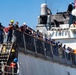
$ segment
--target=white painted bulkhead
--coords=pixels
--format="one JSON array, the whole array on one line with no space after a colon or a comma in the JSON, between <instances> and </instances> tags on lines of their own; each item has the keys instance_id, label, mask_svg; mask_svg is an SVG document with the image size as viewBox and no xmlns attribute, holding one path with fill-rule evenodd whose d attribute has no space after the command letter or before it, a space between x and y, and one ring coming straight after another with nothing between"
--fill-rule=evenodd
<instances>
[{"instance_id":1,"label":"white painted bulkhead","mask_svg":"<svg viewBox=\"0 0 76 75\"><path fill-rule=\"evenodd\" d=\"M19 56L19 62L21 62L20 67L20 71L19 75L75 75L76 73L76 68L74 68L60 64L46 60L45 60L31 56L32 55L26 55L20 52L18 58Z\"/></svg>"},{"instance_id":2,"label":"white painted bulkhead","mask_svg":"<svg viewBox=\"0 0 76 75\"><path fill-rule=\"evenodd\" d=\"M55 40L60 42L64 44L68 47L68 46L72 48L72 49L76 49L76 27L69 27L71 28L65 27L66 28L61 27L63 28L55 28L52 30L48 31L48 35L51 39L55 39Z\"/></svg>"}]
</instances>

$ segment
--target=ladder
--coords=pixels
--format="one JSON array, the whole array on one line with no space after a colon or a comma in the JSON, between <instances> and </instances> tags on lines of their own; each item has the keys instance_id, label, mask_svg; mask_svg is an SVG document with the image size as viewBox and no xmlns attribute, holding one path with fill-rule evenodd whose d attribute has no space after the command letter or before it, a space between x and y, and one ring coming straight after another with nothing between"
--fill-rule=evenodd
<instances>
[{"instance_id":1,"label":"ladder","mask_svg":"<svg viewBox=\"0 0 76 75\"><path fill-rule=\"evenodd\" d=\"M0 74L2 71L2 64L7 65L8 60L12 49L12 46L14 45L10 44L0 44Z\"/></svg>"}]
</instances>

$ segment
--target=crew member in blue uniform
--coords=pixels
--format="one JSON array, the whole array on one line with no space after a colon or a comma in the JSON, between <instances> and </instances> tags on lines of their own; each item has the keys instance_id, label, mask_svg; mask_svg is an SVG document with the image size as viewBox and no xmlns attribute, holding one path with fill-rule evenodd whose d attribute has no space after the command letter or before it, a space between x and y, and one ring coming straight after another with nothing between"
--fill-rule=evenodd
<instances>
[{"instance_id":1,"label":"crew member in blue uniform","mask_svg":"<svg viewBox=\"0 0 76 75\"><path fill-rule=\"evenodd\" d=\"M3 42L3 27L0 22L0 44L4 43Z\"/></svg>"}]
</instances>

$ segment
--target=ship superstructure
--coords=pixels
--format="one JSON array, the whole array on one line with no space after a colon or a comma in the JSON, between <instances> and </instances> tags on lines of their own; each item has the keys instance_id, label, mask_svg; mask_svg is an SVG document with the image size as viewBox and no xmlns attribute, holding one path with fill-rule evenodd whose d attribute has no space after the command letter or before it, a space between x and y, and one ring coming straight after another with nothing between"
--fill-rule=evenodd
<instances>
[{"instance_id":1,"label":"ship superstructure","mask_svg":"<svg viewBox=\"0 0 76 75\"><path fill-rule=\"evenodd\" d=\"M69 11L63 12L58 12L54 15L51 14L51 9L49 12L45 10L48 10L48 8L46 4L45 3L41 5L41 14L38 18L38 26L37 24L36 29L41 31L45 37L46 34L47 36L47 38L55 39L56 41L60 41L61 43L66 44L67 48L69 46L73 48L74 49L76 49L75 44L76 46L76 27L73 21L75 21L75 16L70 17L70 15L72 15ZM69 8L70 4L69 3L68 10L71 9ZM69 24L69 21L71 21L71 24Z\"/></svg>"}]
</instances>

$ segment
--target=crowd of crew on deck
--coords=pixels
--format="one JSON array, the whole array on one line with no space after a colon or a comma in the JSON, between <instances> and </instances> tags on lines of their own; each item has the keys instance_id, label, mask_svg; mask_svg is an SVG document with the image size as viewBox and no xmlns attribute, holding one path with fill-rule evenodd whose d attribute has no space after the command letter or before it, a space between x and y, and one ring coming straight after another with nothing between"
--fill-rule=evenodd
<instances>
[{"instance_id":1,"label":"crowd of crew on deck","mask_svg":"<svg viewBox=\"0 0 76 75\"><path fill-rule=\"evenodd\" d=\"M3 25L0 23L0 43L3 43L5 41L3 40L5 36L7 38L6 42L13 42L11 41L12 39L12 35L14 32L14 30L17 30L25 33L39 39L48 43L51 43L52 45L53 50L53 54L58 55L60 55L60 57L63 57L65 51L66 55L66 57L69 58L68 55L69 53L74 54L76 54L76 50L71 49L73 48L67 47L65 46L67 45L64 45L58 41L59 42L55 42L55 40L50 38L48 40L46 36L42 36L44 35L40 32L39 31L39 30L36 31L26 25L26 23L22 23L24 24L19 27L18 23L19 25L19 22L16 22L14 25L14 20L11 20L10 25L9 23L8 27L1 26ZM5 34L5 35L4 36L4 34ZM59 52L59 53L58 54L58 52Z\"/></svg>"}]
</instances>

